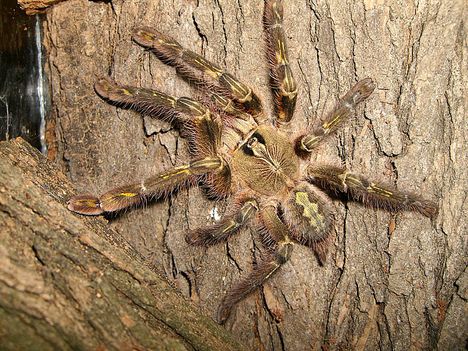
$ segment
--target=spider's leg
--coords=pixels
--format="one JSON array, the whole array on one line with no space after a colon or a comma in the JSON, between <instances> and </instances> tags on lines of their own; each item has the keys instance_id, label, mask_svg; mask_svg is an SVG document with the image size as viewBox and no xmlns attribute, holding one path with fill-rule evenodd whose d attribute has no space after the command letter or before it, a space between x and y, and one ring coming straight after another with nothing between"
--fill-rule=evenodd
<instances>
[{"instance_id":1,"label":"spider's leg","mask_svg":"<svg viewBox=\"0 0 468 351\"><path fill-rule=\"evenodd\" d=\"M393 187L380 184L366 179L362 176L353 174L344 168L340 167L328 166L315 167L309 166L307 170L309 181L324 189L327 189L339 192L348 193L352 199L359 201L372 207L383 208L392 211L399 211L403 210L412 211L416 211L430 218L434 218L438 212L438 208L436 204L417 195L399 191Z\"/></svg>"},{"instance_id":2,"label":"spider's leg","mask_svg":"<svg viewBox=\"0 0 468 351\"><path fill-rule=\"evenodd\" d=\"M267 46L267 53L270 69L271 83L274 96L275 107L277 114L277 122L282 123L287 123L292 119L295 108L297 95L297 85L292 73L288 58L288 52L285 34L283 27L283 0L266 0L264 11L264 24Z\"/></svg>"},{"instance_id":3,"label":"spider's leg","mask_svg":"<svg viewBox=\"0 0 468 351\"><path fill-rule=\"evenodd\" d=\"M214 102L217 107L223 112L237 117L245 120L249 118L249 114L242 109L237 106L234 100L228 97L221 92L217 92L213 91L210 96L211 101ZM261 119L261 115L255 116L255 120Z\"/></svg>"},{"instance_id":4,"label":"spider's leg","mask_svg":"<svg viewBox=\"0 0 468 351\"><path fill-rule=\"evenodd\" d=\"M170 192L179 186L191 181L204 174L221 170L224 163L220 157L208 157L206 158L192 161L188 164L177 167L146 179L139 183L127 185L115 188L98 197L90 195L80 195L72 197L68 202L68 206L69 210L86 215L99 215L105 212L113 212L139 204L147 198L158 197Z\"/></svg>"},{"instance_id":5,"label":"spider's leg","mask_svg":"<svg viewBox=\"0 0 468 351\"><path fill-rule=\"evenodd\" d=\"M267 257L259 263L249 275L240 282L225 295L219 307L217 315L217 319L220 324L224 324L230 314L232 309L236 304L258 288L280 268L284 263L288 261L292 252L293 244L290 240L288 228L282 223L278 216L274 207L266 207L260 211L260 217L262 222L264 235L268 235L271 239L275 241L273 247L270 247L271 250Z\"/></svg>"},{"instance_id":6,"label":"spider's leg","mask_svg":"<svg viewBox=\"0 0 468 351\"><path fill-rule=\"evenodd\" d=\"M218 115L213 115L210 110L197 101L187 97L174 97L155 90L119 85L107 78L102 78L96 82L95 87L97 93L104 99L112 103L128 107L144 113L151 113L161 118L172 119L177 119L182 122L189 142L190 151L195 158L200 159L204 157L215 156L217 155L221 139L221 121ZM209 173L205 178L208 189L213 197L224 197L229 194L231 181L230 174L230 169L226 163L221 171L214 173Z\"/></svg>"},{"instance_id":7,"label":"spider's leg","mask_svg":"<svg viewBox=\"0 0 468 351\"><path fill-rule=\"evenodd\" d=\"M287 200L281 204L284 221L291 230L291 238L302 244L312 248L320 261L323 265L326 259L329 245L333 239L332 233L334 226L334 209L332 203L322 191L307 182L301 182L292 190Z\"/></svg>"},{"instance_id":8,"label":"spider's leg","mask_svg":"<svg viewBox=\"0 0 468 351\"><path fill-rule=\"evenodd\" d=\"M375 88L375 85L369 77L360 81L355 85L351 89L342 99L340 99L337 105L327 117L323 123L313 131L298 138L296 148L300 153L309 153L326 137L336 131L343 122L353 114L357 105L364 100L369 97Z\"/></svg>"},{"instance_id":9,"label":"spider's leg","mask_svg":"<svg viewBox=\"0 0 468 351\"><path fill-rule=\"evenodd\" d=\"M226 216L214 225L197 229L188 233L186 237L187 242L194 245L210 246L226 240L232 235L238 232L255 214L258 210L258 203L253 199L246 199L239 204L238 208L230 214Z\"/></svg>"},{"instance_id":10,"label":"spider's leg","mask_svg":"<svg viewBox=\"0 0 468 351\"><path fill-rule=\"evenodd\" d=\"M243 110L253 115L259 114L262 109L260 100L253 92L250 88L233 76L200 55L184 48L176 41L171 37L152 29L146 28L141 28L134 31L133 38L138 44L151 50L164 62L176 68L181 75L193 80L203 87L210 95L214 89L216 93L224 92L235 101L236 105Z\"/></svg>"},{"instance_id":11,"label":"spider's leg","mask_svg":"<svg viewBox=\"0 0 468 351\"><path fill-rule=\"evenodd\" d=\"M169 119L170 122L174 117L183 121L187 121L187 116L202 117L209 114L209 110L197 101L187 97L178 97L171 96L157 90L141 88L118 84L106 77L98 80L95 84L95 90L100 97L109 102L124 108L129 108L145 114L151 115L163 119Z\"/></svg>"},{"instance_id":12,"label":"spider's leg","mask_svg":"<svg viewBox=\"0 0 468 351\"><path fill-rule=\"evenodd\" d=\"M217 149L219 145L221 136L221 127L219 119L211 114L210 110L197 101L187 97L175 97L168 95L156 90L120 85L117 84L108 78L102 78L95 83L96 92L107 101L145 113L155 115L163 119L177 119L183 122L189 133L192 151L195 156L199 158L207 156L213 156L217 154Z\"/></svg>"}]
</instances>

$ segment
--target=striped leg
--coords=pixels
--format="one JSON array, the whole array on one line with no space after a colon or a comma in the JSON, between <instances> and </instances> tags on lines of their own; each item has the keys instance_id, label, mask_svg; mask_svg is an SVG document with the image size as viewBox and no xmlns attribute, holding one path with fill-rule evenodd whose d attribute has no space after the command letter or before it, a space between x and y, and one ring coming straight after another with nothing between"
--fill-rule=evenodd
<instances>
[{"instance_id":1,"label":"striped leg","mask_svg":"<svg viewBox=\"0 0 468 351\"><path fill-rule=\"evenodd\" d=\"M292 119L295 108L297 95L297 85L292 73L288 58L288 52L283 24L283 0L266 0L264 11L264 26L266 34L268 60L270 67L272 90L273 90L275 106L277 114L277 121L280 123L287 123Z\"/></svg>"},{"instance_id":2,"label":"striped leg","mask_svg":"<svg viewBox=\"0 0 468 351\"><path fill-rule=\"evenodd\" d=\"M221 130L220 122L213 117L209 110L197 101L187 97L174 97L155 90L119 85L107 78L102 78L95 83L95 90L100 96L107 101L145 113L155 115L164 119L172 119L176 118L181 120L189 125L195 125L194 141L195 153L198 156L215 155L220 142Z\"/></svg>"},{"instance_id":3,"label":"striped leg","mask_svg":"<svg viewBox=\"0 0 468 351\"><path fill-rule=\"evenodd\" d=\"M129 108L145 114L151 115L162 119L170 121L175 118L186 120L187 116L202 117L209 115L209 110L196 101L187 97L173 97L156 90L120 85L114 82L109 78L101 78L95 84L95 89L98 95L105 100L124 108Z\"/></svg>"},{"instance_id":4,"label":"striped leg","mask_svg":"<svg viewBox=\"0 0 468 351\"><path fill-rule=\"evenodd\" d=\"M289 260L292 252L293 244L289 239L289 233L287 228L278 217L272 208L269 207L260 211L260 215L263 227L264 234L275 241L271 251L266 258L257 265L252 272L225 295L219 307L217 315L217 319L220 324L224 324L229 316L233 307L240 301L253 292L258 288L267 280L285 263Z\"/></svg>"},{"instance_id":5,"label":"striped leg","mask_svg":"<svg viewBox=\"0 0 468 351\"><path fill-rule=\"evenodd\" d=\"M163 119L175 119L179 120L183 123L188 141L190 150L193 156L198 159L211 156L216 156L221 142L221 132L222 128L219 116L211 114L210 110L195 100L187 97L174 97L155 90L119 85L107 78L102 78L95 83L95 90L102 98L112 103L137 110L138 111L155 115ZM230 190L230 170L227 165L223 165L223 171L209 174L206 178L208 190L212 193L214 197L224 197L228 195Z\"/></svg>"},{"instance_id":6,"label":"striped leg","mask_svg":"<svg viewBox=\"0 0 468 351\"><path fill-rule=\"evenodd\" d=\"M223 162L221 158L217 157L210 157L190 162L189 164L177 167L149 178L139 183L118 187L111 190L98 197L90 195L80 195L72 197L68 202L68 209L75 212L86 215L99 215L105 212L115 212L139 204L147 198L158 197L170 192L179 186L196 178L207 173L219 171L223 166Z\"/></svg>"},{"instance_id":7,"label":"striped leg","mask_svg":"<svg viewBox=\"0 0 468 351\"><path fill-rule=\"evenodd\" d=\"M296 148L302 152L308 153L322 141L327 136L337 130L339 126L353 114L357 105L364 100L369 97L375 88L375 85L369 77L360 81L341 99L335 108L327 117L325 121L321 126L317 128L311 133L305 134L298 139Z\"/></svg>"},{"instance_id":8,"label":"striped leg","mask_svg":"<svg viewBox=\"0 0 468 351\"><path fill-rule=\"evenodd\" d=\"M247 199L241 203L240 207L229 215L225 216L220 222L212 226L197 229L189 233L186 238L187 242L194 245L202 245L206 246L213 245L226 240L232 235L238 232L241 228L245 226L258 210L258 203L253 199Z\"/></svg>"},{"instance_id":9,"label":"striped leg","mask_svg":"<svg viewBox=\"0 0 468 351\"><path fill-rule=\"evenodd\" d=\"M329 166L315 167L309 166L307 173L310 181L324 189L329 189L340 192L346 192L355 200L360 201L369 206L387 209L393 211L399 211L403 210L410 211L416 211L429 218L434 218L438 212L438 208L436 204L417 195L409 193L401 192L393 187L384 185L367 180L362 176L349 173L345 168Z\"/></svg>"},{"instance_id":10,"label":"striped leg","mask_svg":"<svg viewBox=\"0 0 468 351\"><path fill-rule=\"evenodd\" d=\"M209 93L213 90L224 91L233 99L238 107L255 116L261 112L261 103L258 97L253 93L252 89L248 87L233 76L222 69L218 66L210 62L203 57L189 50L185 49L174 39L155 30L147 28L140 28L135 31L132 38L140 45L150 49L164 62L176 68L180 74L194 80L204 87ZM222 89L216 89L212 84L219 85Z\"/></svg>"}]
</instances>

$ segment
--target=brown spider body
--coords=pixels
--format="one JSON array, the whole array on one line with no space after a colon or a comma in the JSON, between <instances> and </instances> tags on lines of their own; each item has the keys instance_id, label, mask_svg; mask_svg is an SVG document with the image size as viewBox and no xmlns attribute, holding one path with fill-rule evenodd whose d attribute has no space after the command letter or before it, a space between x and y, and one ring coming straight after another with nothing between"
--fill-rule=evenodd
<instances>
[{"instance_id":1,"label":"brown spider body","mask_svg":"<svg viewBox=\"0 0 468 351\"><path fill-rule=\"evenodd\" d=\"M271 118L264 112L260 100L249 87L221 68L195 53L184 48L169 36L147 28L135 30L133 38L138 44L151 50L165 63L176 68L178 74L208 96L201 102L185 97L173 97L156 90L119 85L107 78L100 79L95 86L96 92L104 99L114 104L156 116L171 122L177 122L188 142L192 157L190 162L150 177L140 182L115 188L98 197L91 195L74 196L69 202L69 209L82 214L94 215L117 211L139 204L149 198L161 197L183 185L203 184L212 198L232 198L233 205L228 213L214 225L192 231L185 237L189 244L209 246L224 241L251 222L257 226L268 251L266 256L245 279L231 289L222 300L218 313L219 322L225 322L233 306L260 286L288 260L292 252L293 243L300 243L313 249L321 263L325 261L333 230L333 205L324 191L343 193L366 204L395 211L414 210L428 217L437 215L437 205L414 194L401 192L391 187L375 183L340 167L324 165L315 166L309 163L309 156L317 145L334 131L353 114L357 105L370 96L376 85L368 77L356 83L322 122L314 128L297 135L289 133L288 126L293 119L298 89L289 63L285 35L282 26L283 17L282 0L265 0L264 23L272 89L276 114Z\"/></svg>"},{"instance_id":2,"label":"brown spider body","mask_svg":"<svg viewBox=\"0 0 468 351\"><path fill-rule=\"evenodd\" d=\"M299 170L300 160L294 152L294 148L287 136L276 130L272 127L262 126L253 132L250 137L234 154L232 158L232 167L234 178L237 178L249 188L260 195L281 197L288 193L296 183L299 176Z\"/></svg>"}]
</instances>

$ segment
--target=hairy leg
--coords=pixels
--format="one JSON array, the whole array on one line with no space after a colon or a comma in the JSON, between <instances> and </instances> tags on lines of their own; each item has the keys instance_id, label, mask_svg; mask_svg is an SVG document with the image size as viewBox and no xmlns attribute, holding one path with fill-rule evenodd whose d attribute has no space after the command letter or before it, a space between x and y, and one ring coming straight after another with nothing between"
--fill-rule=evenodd
<instances>
[{"instance_id":1,"label":"hairy leg","mask_svg":"<svg viewBox=\"0 0 468 351\"><path fill-rule=\"evenodd\" d=\"M270 238L275 241L270 247L270 251L266 258L256 265L253 271L230 290L223 298L219 307L217 315L217 319L220 324L224 324L229 316L234 306L240 301L253 292L258 288L276 272L284 263L288 261L292 252L293 243L289 240L289 233L287 228L281 221L272 206L260 211L260 218L263 226L262 231Z\"/></svg>"},{"instance_id":2,"label":"hairy leg","mask_svg":"<svg viewBox=\"0 0 468 351\"><path fill-rule=\"evenodd\" d=\"M102 78L96 82L95 89L99 96L109 102L136 110L143 113L151 114L163 119L177 119L183 122L185 126L193 133L189 133L193 140L191 144L192 150L196 157L201 157L211 155L215 155L220 142L221 132L221 127L219 119L212 115L208 109L197 101L187 97L181 97L179 98L168 95L156 90L140 88L117 84L108 78Z\"/></svg>"},{"instance_id":3,"label":"hairy leg","mask_svg":"<svg viewBox=\"0 0 468 351\"><path fill-rule=\"evenodd\" d=\"M115 212L139 204L143 201L148 198L161 196L172 191L177 187L189 182L198 176L211 172L215 172L221 170L224 162L218 157L211 157L193 161L186 165L180 166L146 179L140 183L127 185L115 188L98 197L91 195L80 195L72 197L68 202L68 209L74 212L86 215L99 215L105 212Z\"/></svg>"},{"instance_id":4,"label":"hairy leg","mask_svg":"<svg viewBox=\"0 0 468 351\"><path fill-rule=\"evenodd\" d=\"M270 69L271 82L277 116L277 122L282 123L287 123L292 119L295 108L297 96L297 86L289 63L287 46L285 33L283 27L283 0L266 0L264 10L264 27L266 36L267 48L267 56Z\"/></svg>"},{"instance_id":5,"label":"hairy leg","mask_svg":"<svg viewBox=\"0 0 468 351\"><path fill-rule=\"evenodd\" d=\"M256 200L250 198L242 201L236 206L237 208L214 225L197 229L188 233L186 240L189 244L208 246L213 245L226 240L232 235L236 233L249 222L258 210L258 204Z\"/></svg>"},{"instance_id":6,"label":"hairy leg","mask_svg":"<svg viewBox=\"0 0 468 351\"><path fill-rule=\"evenodd\" d=\"M321 141L334 132L353 114L357 105L361 102L368 98L375 88L375 85L369 77L360 81L355 85L351 89L343 98L339 100L338 104L326 118L322 124L311 132L301 136L297 141L296 148L299 152L306 153L310 153Z\"/></svg>"},{"instance_id":7,"label":"hairy leg","mask_svg":"<svg viewBox=\"0 0 468 351\"><path fill-rule=\"evenodd\" d=\"M349 172L344 167L325 166L317 167L309 166L307 170L309 181L324 189L329 189L340 192L347 193L354 199L372 207L382 208L393 211L399 211L403 210L412 211L416 211L429 218L434 218L438 212L438 208L435 203L412 193L402 192L393 187L384 185L368 180L362 176L353 174Z\"/></svg>"},{"instance_id":8,"label":"hairy leg","mask_svg":"<svg viewBox=\"0 0 468 351\"><path fill-rule=\"evenodd\" d=\"M201 56L189 50L183 48L179 43L169 36L152 29L146 28L141 28L134 31L133 38L138 44L151 50L164 62L176 68L181 75L193 80L209 94L213 90L220 95L225 93L227 98L232 98L237 107L253 115L259 114L262 109L260 101L250 88L233 76Z\"/></svg>"}]
</instances>

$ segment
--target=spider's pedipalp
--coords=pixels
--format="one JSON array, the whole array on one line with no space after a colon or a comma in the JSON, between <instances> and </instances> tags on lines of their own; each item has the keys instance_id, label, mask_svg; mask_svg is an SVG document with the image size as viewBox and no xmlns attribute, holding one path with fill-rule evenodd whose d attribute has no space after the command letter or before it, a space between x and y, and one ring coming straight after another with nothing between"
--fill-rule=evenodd
<instances>
[{"instance_id":1,"label":"spider's pedipalp","mask_svg":"<svg viewBox=\"0 0 468 351\"><path fill-rule=\"evenodd\" d=\"M327 116L325 120L320 126L310 133L301 136L297 141L296 149L301 153L310 153L323 139L337 130L341 124L353 114L357 105L369 97L375 88L375 84L369 77L360 81L352 87L344 97L340 99L336 107Z\"/></svg>"},{"instance_id":2,"label":"spider's pedipalp","mask_svg":"<svg viewBox=\"0 0 468 351\"><path fill-rule=\"evenodd\" d=\"M221 221L211 226L197 229L189 232L186 238L187 242L194 245L202 245L206 246L213 245L226 240L232 235L238 232L241 228L245 226L258 210L258 204L256 200L252 199L246 199L237 210L233 211L230 215L225 215Z\"/></svg>"},{"instance_id":3,"label":"spider's pedipalp","mask_svg":"<svg viewBox=\"0 0 468 351\"><path fill-rule=\"evenodd\" d=\"M71 198L68 202L68 208L72 211L86 215L97 215L106 212L115 212L139 204L145 199L153 197L158 197L171 192L177 187L187 182L194 181L196 177L211 172L221 171L224 162L218 157L208 157L203 159L193 161L188 164L177 167L146 179L142 183L131 184L115 188L98 197L86 195L79 195Z\"/></svg>"},{"instance_id":4,"label":"spider's pedipalp","mask_svg":"<svg viewBox=\"0 0 468 351\"><path fill-rule=\"evenodd\" d=\"M197 85L208 88L214 84L218 84L225 91L230 94L235 101L238 107L253 115L259 114L262 110L260 99L256 96L250 88L233 76L195 52L183 48L179 43L169 36L152 29L146 28L136 29L133 35L133 39L142 46L150 49L164 62L174 67L185 76L198 82ZM211 92L207 91L208 95Z\"/></svg>"},{"instance_id":5,"label":"spider's pedipalp","mask_svg":"<svg viewBox=\"0 0 468 351\"><path fill-rule=\"evenodd\" d=\"M288 58L288 52L284 29L283 28L283 4L282 0L265 0L264 19L263 17L266 38L268 62L270 66L270 79L274 96L275 107L277 114L277 122L282 123L287 123L292 119L295 109L297 94L297 85L290 66Z\"/></svg>"},{"instance_id":6,"label":"spider's pedipalp","mask_svg":"<svg viewBox=\"0 0 468 351\"><path fill-rule=\"evenodd\" d=\"M315 167L309 166L307 173L311 182L322 188L349 194L352 199L359 201L371 207L386 209L392 211L416 211L429 218L434 218L438 212L438 208L436 204L430 200L426 200L419 196L414 194L399 191L393 187L370 181L359 175L352 174L349 171L342 167L327 166Z\"/></svg>"}]
</instances>

